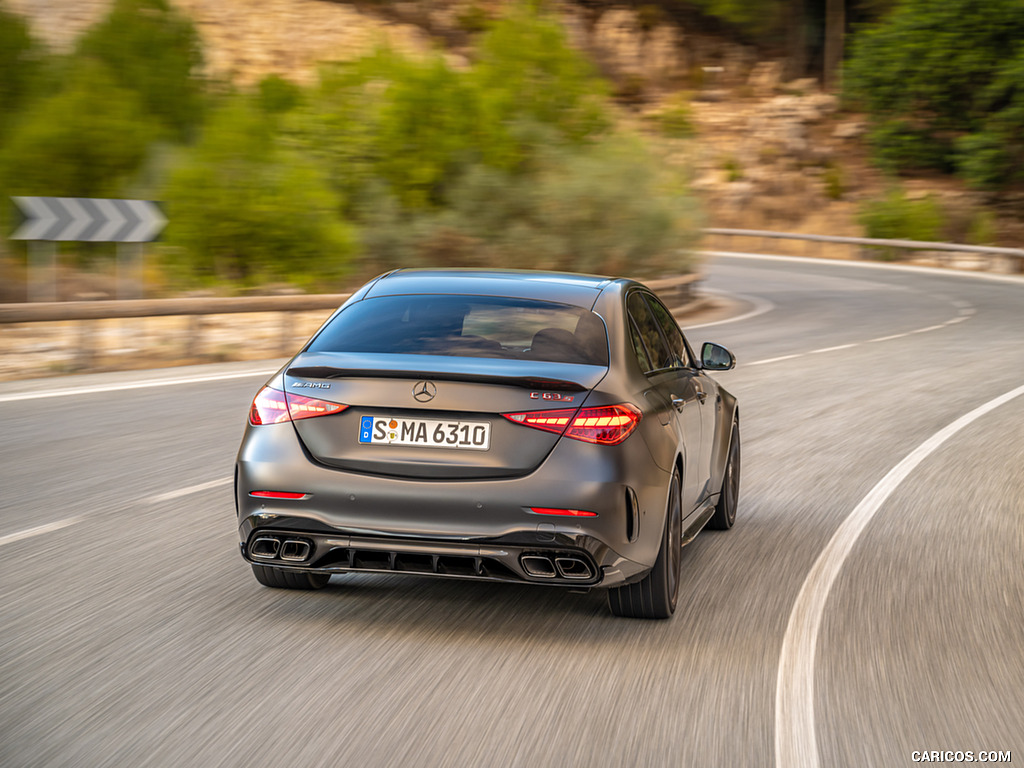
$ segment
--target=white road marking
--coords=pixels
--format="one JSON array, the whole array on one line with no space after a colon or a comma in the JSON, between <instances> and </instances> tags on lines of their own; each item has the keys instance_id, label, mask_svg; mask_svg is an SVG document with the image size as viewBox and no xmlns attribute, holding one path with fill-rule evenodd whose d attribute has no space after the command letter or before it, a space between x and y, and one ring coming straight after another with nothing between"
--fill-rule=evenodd
<instances>
[{"instance_id":1,"label":"white road marking","mask_svg":"<svg viewBox=\"0 0 1024 768\"><path fill-rule=\"evenodd\" d=\"M741 315L707 323L685 326L684 330L688 332L695 329L703 328L746 320L768 312L775 308L775 304L769 300L764 298L712 289L704 289L704 293L734 297L754 304L753 309Z\"/></svg>"},{"instance_id":2,"label":"white road marking","mask_svg":"<svg viewBox=\"0 0 1024 768\"><path fill-rule=\"evenodd\" d=\"M962 314L939 324L887 336L874 338L861 342L855 342L797 353L746 363L745 366L763 365L802 357L808 355L816 354L852 348L871 343L882 342L902 338L915 334L939 330L968 319L969 315Z\"/></svg>"},{"instance_id":3,"label":"white road marking","mask_svg":"<svg viewBox=\"0 0 1024 768\"><path fill-rule=\"evenodd\" d=\"M78 516L42 525L3 536L0 536L0 546L65 528L81 521L82 517Z\"/></svg>"},{"instance_id":4,"label":"white road marking","mask_svg":"<svg viewBox=\"0 0 1024 768\"><path fill-rule=\"evenodd\" d=\"M865 343L885 342L886 341L901 338L903 338L909 335L909 331L904 333L901 333L872 339Z\"/></svg>"},{"instance_id":5,"label":"white road marking","mask_svg":"<svg viewBox=\"0 0 1024 768\"><path fill-rule=\"evenodd\" d=\"M85 516L82 515L34 527L0 537L0 546L62 529L82 521ZM231 484L233 479L229 476L149 497L142 501L150 503L158 503L175 499L194 493Z\"/></svg>"},{"instance_id":6,"label":"white road marking","mask_svg":"<svg viewBox=\"0 0 1024 768\"><path fill-rule=\"evenodd\" d=\"M796 358L803 357L805 353L795 353L793 354L746 363L745 366L752 366L768 364L792 359Z\"/></svg>"},{"instance_id":7,"label":"white road marking","mask_svg":"<svg viewBox=\"0 0 1024 768\"><path fill-rule=\"evenodd\" d=\"M851 348L859 346L859 342L855 343L851 343L818 349L809 352L806 354L815 354L828 352Z\"/></svg>"},{"instance_id":8,"label":"white road marking","mask_svg":"<svg viewBox=\"0 0 1024 768\"><path fill-rule=\"evenodd\" d=\"M213 488L224 486L232 483L233 479L229 476L199 484L152 496L146 498L145 501L153 504L173 500L181 497Z\"/></svg>"},{"instance_id":9,"label":"white road marking","mask_svg":"<svg viewBox=\"0 0 1024 768\"><path fill-rule=\"evenodd\" d=\"M179 378L131 381L114 384L76 387L64 389L6 394L0 394L0 403L58 397L119 391L226 380L258 376L269 376L277 369L258 369L240 372L203 375Z\"/></svg>"},{"instance_id":10,"label":"white road marking","mask_svg":"<svg viewBox=\"0 0 1024 768\"><path fill-rule=\"evenodd\" d=\"M815 731L814 691L814 670L819 633L828 596L837 576L859 537L883 504L909 474L946 441L984 415L1019 396L1024 395L1023 385L982 405L956 420L921 444L883 477L841 524L811 568L792 609L781 649L776 689L775 765L790 768L820 768Z\"/></svg>"}]
</instances>

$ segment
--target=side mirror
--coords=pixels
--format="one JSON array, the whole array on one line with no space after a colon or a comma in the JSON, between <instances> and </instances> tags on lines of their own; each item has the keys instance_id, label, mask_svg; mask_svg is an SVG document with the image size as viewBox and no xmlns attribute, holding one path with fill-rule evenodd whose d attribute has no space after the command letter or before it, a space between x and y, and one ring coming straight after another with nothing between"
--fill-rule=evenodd
<instances>
[{"instance_id":1,"label":"side mirror","mask_svg":"<svg viewBox=\"0 0 1024 768\"><path fill-rule=\"evenodd\" d=\"M723 346L709 342L705 342L702 347L701 354L701 360L703 369L711 371L722 371L734 369L736 363L735 356Z\"/></svg>"}]
</instances>

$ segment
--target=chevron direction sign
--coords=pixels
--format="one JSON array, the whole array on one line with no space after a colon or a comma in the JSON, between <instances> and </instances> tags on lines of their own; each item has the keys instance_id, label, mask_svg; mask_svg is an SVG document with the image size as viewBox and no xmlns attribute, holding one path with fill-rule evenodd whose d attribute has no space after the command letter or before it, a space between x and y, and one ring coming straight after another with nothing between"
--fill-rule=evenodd
<instances>
[{"instance_id":1,"label":"chevron direction sign","mask_svg":"<svg viewBox=\"0 0 1024 768\"><path fill-rule=\"evenodd\" d=\"M26 219L10 238L16 240L69 241L88 242L148 242L155 239L168 221L156 203L148 201L134 200L45 197L11 197Z\"/></svg>"}]
</instances>

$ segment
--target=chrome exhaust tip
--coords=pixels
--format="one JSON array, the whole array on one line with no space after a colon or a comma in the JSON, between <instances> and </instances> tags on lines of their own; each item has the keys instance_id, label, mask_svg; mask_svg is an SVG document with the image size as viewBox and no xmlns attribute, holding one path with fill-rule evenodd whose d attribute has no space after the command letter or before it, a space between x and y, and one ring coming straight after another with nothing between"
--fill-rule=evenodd
<instances>
[{"instance_id":1,"label":"chrome exhaust tip","mask_svg":"<svg viewBox=\"0 0 1024 768\"><path fill-rule=\"evenodd\" d=\"M559 576L566 579L579 580L583 580L590 579L593 575L592 571L588 563L582 559L571 557L559 557L555 559L555 563Z\"/></svg>"},{"instance_id":2,"label":"chrome exhaust tip","mask_svg":"<svg viewBox=\"0 0 1024 768\"><path fill-rule=\"evenodd\" d=\"M280 556L281 560L296 562L301 562L306 560L310 557L311 548L309 542L299 539L286 539L280 549Z\"/></svg>"},{"instance_id":3,"label":"chrome exhaust tip","mask_svg":"<svg viewBox=\"0 0 1024 768\"><path fill-rule=\"evenodd\" d=\"M278 539L270 537L260 537L253 540L250 546L249 551L250 556L257 559L263 559L268 560L276 558L280 550L281 543Z\"/></svg>"},{"instance_id":4,"label":"chrome exhaust tip","mask_svg":"<svg viewBox=\"0 0 1024 768\"><path fill-rule=\"evenodd\" d=\"M545 556L533 555L523 555L520 559L521 564L526 573L533 577L542 578L555 578L557 574L555 567L550 558Z\"/></svg>"}]
</instances>

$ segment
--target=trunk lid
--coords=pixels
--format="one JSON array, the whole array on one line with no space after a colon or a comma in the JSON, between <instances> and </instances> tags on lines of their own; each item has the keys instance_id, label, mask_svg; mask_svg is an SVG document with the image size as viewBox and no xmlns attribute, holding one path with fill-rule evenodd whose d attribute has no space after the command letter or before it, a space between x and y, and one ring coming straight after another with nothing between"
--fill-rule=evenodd
<instances>
[{"instance_id":1,"label":"trunk lid","mask_svg":"<svg viewBox=\"0 0 1024 768\"><path fill-rule=\"evenodd\" d=\"M512 477L530 473L545 459L559 439L559 435L516 424L501 414L579 407L608 370L603 366L518 360L421 355L309 352L299 355L286 369L283 381L287 394L299 394L349 406L341 413L293 422L305 450L319 463L351 471L410 479L463 479Z\"/></svg>"}]
</instances>

